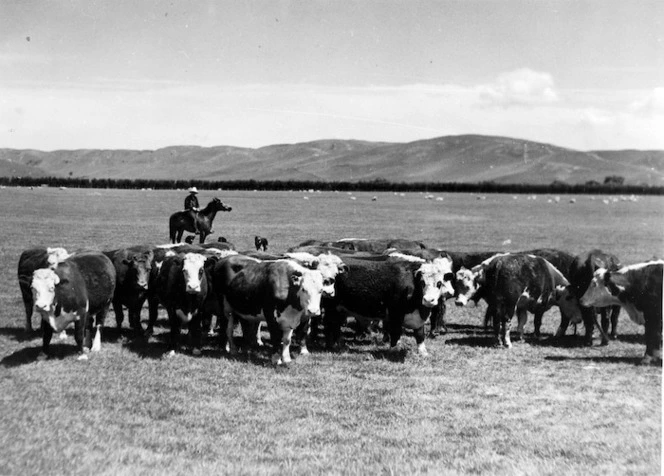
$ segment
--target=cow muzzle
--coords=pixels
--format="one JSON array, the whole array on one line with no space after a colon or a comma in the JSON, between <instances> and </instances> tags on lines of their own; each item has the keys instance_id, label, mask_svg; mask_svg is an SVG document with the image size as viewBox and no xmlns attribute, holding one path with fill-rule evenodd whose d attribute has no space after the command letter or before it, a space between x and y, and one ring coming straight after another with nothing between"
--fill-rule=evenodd
<instances>
[{"instance_id":1,"label":"cow muzzle","mask_svg":"<svg viewBox=\"0 0 664 476\"><path fill-rule=\"evenodd\" d=\"M464 295L459 295L455 300L455 305L459 307L466 306L468 303L468 298Z\"/></svg>"}]
</instances>

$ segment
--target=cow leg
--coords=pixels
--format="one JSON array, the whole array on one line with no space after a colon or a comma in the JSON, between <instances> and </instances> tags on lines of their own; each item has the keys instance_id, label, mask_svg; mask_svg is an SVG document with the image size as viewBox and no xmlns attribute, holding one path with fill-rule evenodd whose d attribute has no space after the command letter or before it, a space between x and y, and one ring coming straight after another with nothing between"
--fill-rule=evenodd
<instances>
[{"instance_id":1,"label":"cow leg","mask_svg":"<svg viewBox=\"0 0 664 476\"><path fill-rule=\"evenodd\" d=\"M135 337L140 339L144 334L141 323L140 316L142 305L135 306L137 307L132 306L132 308L128 309L129 320L130 326Z\"/></svg>"},{"instance_id":2,"label":"cow leg","mask_svg":"<svg viewBox=\"0 0 664 476\"><path fill-rule=\"evenodd\" d=\"M495 345L499 347L502 347L504 343L503 337L501 333L501 318L497 314L492 311L493 323L493 329L494 333ZM487 309L487 316L489 313L489 309Z\"/></svg>"},{"instance_id":3,"label":"cow leg","mask_svg":"<svg viewBox=\"0 0 664 476\"><path fill-rule=\"evenodd\" d=\"M592 346L593 341L593 337L595 316L595 312L594 308L590 307L583 307L581 308L584 325L586 332L584 339L584 345L588 346Z\"/></svg>"},{"instance_id":4,"label":"cow leg","mask_svg":"<svg viewBox=\"0 0 664 476\"><path fill-rule=\"evenodd\" d=\"M199 237L199 242L200 244L204 244L205 240L208 234L202 231L201 230Z\"/></svg>"},{"instance_id":5,"label":"cow leg","mask_svg":"<svg viewBox=\"0 0 664 476\"><path fill-rule=\"evenodd\" d=\"M561 312L561 319L559 327L557 330L555 334L555 338L560 338L564 336L569 325L570 320L568 316ZM575 326L575 332L576 330L576 324Z\"/></svg>"},{"instance_id":6,"label":"cow leg","mask_svg":"<svg viewBox=\"0 0 664 476\"><path fill-rule=\"evenodd\" d=\"M646 349L645 354L641 362L641 364L645 365L662 360L662 320L656 316L650 315L645 316L645 333Z\"/></svg>"},{"instance_id":7,"label":"cow leg","mask_svg":"<svg viewBox=\"0 0 664 476\"><path fill-rule=\"evenodd\" d=\"M610 338L614 340L617 338L617 331L618 319L620 312L620 306L611 306L611 312L610 316L611 328Z\"/></svg>"},{"instance_id":8,"label":"cow leg","mask_svg":"<svg viewBox=\"0 0 664 476\"><path fill-rule=\"evenodd\" d=\"M300 346L300 355L307 355L310 353L308 349L308 345L307 341L309 340L311 329L311 319L305 319L303 323L302 321L295 330L294 333L296 342L298 342Z\"/></svg>"},{"instance_id":9,"label":"cow leg","mask_svg":"<svg viewBox=\"0 0 664 476\"><path fill-rule=\"evenodd\" d=\"M609 341L608 337L609 327L609 309L605 307L600 309L601 321L601 345L604 346L608 345Z\"/></svg>"},{"instance_id":10,"label":"cow leg","mask_svg":"<svg viewBox=\"0 0 664 476\"><path fill-rule=\"evenodd\" d=\"M397 316L394 314L389 312L383 324L387 324L387 329L389 333L390 339L390 345L392 349L396 348L398 344L402 334L402 328L403 316Z\"/></svg>"},{"instance_id":11,"label":"cow leg","mask_svg":"<svg viewBox=\"0 0 664 476\"><path fill-rule=\"evenodd\" d=\"M31 292L30 291L29 296L23 295L23 301L26 315L25 328L25 332L29 334L33 332L32 320L32 316L34 307L34 305Z\"/></svg>"},{"instance_id":12,"label":"cow leg","mask_svg":"<svg viewBox=\"0 0 664 476\"><path fill-rule=\"evenodd\" d=\"M236 355L238 352L233 336L235 324L235 317L232 312L228 312L227 314L226 330L225 328L226 338L226 344L229 355Z\"/></svg>"},{"instance_id":13,"label":"cow leg","mask_svg":"<svg viewBox=\"0 0 664 476\"><path fill-rule=\"evenodd\" d=\"M171 356L175 355L179 347L179 343L181 330L181 322L174 309L167 309L171 330L170 334L169 351L168 355Z\"/></svg>"},{"instance_id":14,"label":"cow leg","mask_svg":"<svg viewBox=\"0 0 664 476\"><path fill-rule=\"evenodd\" d=\"M420 355L425 357L429 355L425 345L425 329L426 328L422 327L414 330L414 336L416 341L418 352Z\"/></svg>"},{"instance_id":15,"label":"cow leg","mask_svg":"<svg viewBox=\"0 0 664 476\"><path fill-rule=\"evenodd\" d=\"M282 329L282 338L281 342L282 346L281 353L281 359L276 364L283 364L287 365L291 362L290 349L291 340L292 340L293 331L292 327L287 329Z\"/></svg>"},{"instance_id":16,"label":"cow leg","mask_svg":"<svg viewBox=\"0 0 664 476\"><path fill-rule=\"evenodd\" d=\"M523 342L524 338L524 328L527 321L527 311L524 309L519 309L516 311L517 317L517 326L518 340ZM511 318L510 320L510 328L511 326Z\"/></svg>"},{"instance_id":17,"label":"cow leg","mask_svg":"<svg viewBox=\"0 0 664 476\"><path fill-rule=\"evenodd\" d=\"M148 310L149 314L148 319L148 324L145 333L146 337L153 335L154 331L154 326L157 320L158 316L158 312L159 306L158 299L156 295L148 296Z\"/></svg>"},{"instance_id":18,"label":"cow leg","mask_svg":"<svg viewBox=\"0 0 664 476\"><path fill-rule=\"evenodd\" d=\"M122 324L124 319L123 308L122 303L116 300L114 300L112 304L115 316L117 330L120 331L122 327ZM130 315L130 322L131 320L131 315L129 310L128 308L128 312Z\"/></svg>"},{"instance_id":19,"label":"cow leg","mask_svg":"<svg viewBox=\"0 0 664 476\"><path fill-rule=\"evenodd\" d=\"M189 338L190 342L192 355L197 356L201 356L202 340L202 319L200 311L196 311L188 325L189 334Z\"/></svg>"},{"instance_id":20,"label":"cow leg","mask_svg":"<svg viewBox=\"0 0 664 476\"><path fill-rule=\"evenodd\" d=\"M429 337L434 338L441 333L446 333L447 329L445 323L446 305L443 299L441 298L436 306L432 310L430 318L430 328Z\"/></svg>"},{"instance_id":21,"label":"cow leg","mask_svg":"<svg viewBox=\"0 0 664 476\"><path fill-rule=\"evenodd\" d=\"M503 338L504 346L508 349L512 347L511 338L511 322L512 318L510 316L502 320L501 327L501 333Z\"/></svg>"},{"instance_id":22,"label":"cow leg","mask_svg":"<svg viewBox=\"0 0 664 476\"><path fill-rule=\"evenodd\" d=\"M325 336L326 347L331 350L333 349L338 350L341 346L341 332L342 318L339 312L332 306L327 306L323 315L324 332Z\"/></svg>"},{"instance_id":23,"label":"cow leg","mask_svg":"<svg viewBox=\"0 0 664 476\"><path fill-rule=\"evenodd\" d=\"M42 344L42 350L44 357L50 356L50 351L49 347L53 334L53 330L51 326L46 322L42 320L41 324L43 341Z\"/></svg>"},{"instance_id":24,"label":"cow leg","mask_svg":"<svg viewBox=\"0 0 664 476\"><path fill-rule=\"evenodd\" d=\"M534 314L534 336L537 340L541 339L541 326L543 314L544 313L539 311Z\"/></svg>"},{"instance_id":25,"label":"cow leg","mask_svg":"<svg viewBox=\"0 0 664 476\"><path fill-rule=\"evenodd\" d=\"M272 350L272 362L277 365L281 359L280 354L282 350L281 341L282 343L282 330L278 323L272 314L265 313L267 318L267 324L270 335L271 344ZM267 317L268 314L271 317Z\"/></svg>"},{"instance_id":26,"label":"cow leg","mask_svg":"<svg viewBox=\"0 0 664 476\"><path fill-rule=\"evenodd\" d=\"M101 325L97 325L96 327L95 325L95 334L94 339L91 346L91 351L93 351L97 352L101 350L101 341L102 327Z\"/></svg>"}]
</instances>

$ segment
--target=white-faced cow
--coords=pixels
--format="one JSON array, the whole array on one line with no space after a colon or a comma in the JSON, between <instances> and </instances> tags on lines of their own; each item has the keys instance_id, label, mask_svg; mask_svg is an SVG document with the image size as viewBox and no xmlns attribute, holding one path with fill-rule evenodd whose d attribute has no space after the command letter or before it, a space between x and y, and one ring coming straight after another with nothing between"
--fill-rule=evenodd
<instances>
[{"instance_id":1,"label":"white-faced cow","mask_svg":"<svg viewBox=\"0 0 664 476\"><path fill-rule=\"evenodd\" d=\"M98 351L101 346L101 329L110 304L113 298L116 281L115 269L109 258L98 252L79 252L60 263L53 269L38 269L33 273L32 288L35 310L41 314L43 322L43 353L49 355L49 344L54 332L62 332L70 323L75 323L75 339L81 354L80 358L87 359L88 350ZM93 318L96 334L92 343Z\"/></svg>"},{"instance_id":2,"label":"white-faced cow","mask_svg":"<svg viewBox=\"0 0 664 476\"><path fill-rule=\"evenodd\" d=\"M585 293L591 281L596 270L602 268L612 271L618 270L621 266L619 259L613 254L606 253L598 249L594 249L587 253L577 256L571 265L569 273L570 291L580 300ZM609 322L611 326L610 337L615 338L617 334L617 326L620 306L616 305L598 307L581 307L584 326L586 330L585 339L585 345L592 345L594 327L597 313L601 314L601 323L600 332L602 345L607 345L609 340ZM565 323L561 321L561 327L564 332Z\"/></svg>"},{"instance_id":3,"label":"white-faced cow","mask_svg":"<svg viewBox=\"0 0 664 476\"><path fill-rule=\"evenodd\" d=\"M662 354L662 289L663 283L664 261L659 260L623 267L616 271L611 271L601 268L595 271L593 278L581 299L581 303L586 306L602 307L612 305L620 305L625 309L632 320L638 324L645 326L646 351L641 363L646 364L656 361L661 362Z\"/></svg>"},{"instance_id":4,"label":"white-faced cow","mask_svg":"<svg viewBox=\"0 0 664 476\"><path fill-rule=\"evenodd\" d=\"M348 272L339 276L336 283L336 297L324 300L324 316L326 340L328 347L334 347L340 344L341 326L348 316L363 320L382 320L389 333L391 346L396 347L402 334L403 327L413 330L420 355L426 355L427 351L424 342L424 325L439 300L452 296L454 292L452 285L452 261L448 258L441 258L425 263L414 262L397 259L382 261L375 261L347 258L343 260L349 267Z\"/></svg>"},{"instance_id":5,"label":"white-faced cow","mask_svg":"<svg viewBox=\"0 0 664 476\"><path fill-rule=\"evenodd\" d=\"M542 315L554 305L558 306L568 315L576 319L581 314L578 304L567 288L569 282L553 265L543 258L525 254L502 254L487 260L471 271L471 280L457 274L457 278L463 278L465 293L460 285L457 294L457 303L462 305L470 299L477 299L479 295L488 302L487 314L493 318L494 332L498 345L511 346L510 329L512 316L517 313L519 335L523 337L523 328L527 320L527 312L532 312L535 316L535 337L539 338Z\"/></svg>"},{"instance_id":6,"label":"white-faced cow","mask_svg":"<svg viewBox=\"0 0 664 476\"><path fill-rule=\"evenodd\" d=\"M18 280L26 315L25 327L25 331L30 334L33 330L32 323L32 317L34 310L34 305L31 285L34 271L38 269L47 268L54 269L58 263L69 257L69 253L63 248L58 247L52 248L34 248L26 250L21 254L18 264Z\"/></svg>"},{"instance_id":7,"label":"white-faced cow","mask_svg":"<svg viewBox=\"0 0 664 476\"><path fill-rule=\"evenodd\" d=\"M323 279L320 271L303 267L293 260L285 259L270 261L262 261L244 256L232 256L219 261L214 269L215 288L223 300L228 321L227 332L228 343L231 353L237 352L232 336L235 319L240 317L244 336L255 335L256 325L262 321L267 321L274 353L272 359L275 364L286 364L291 361L290 350L291 339L295 329L311 316L320 314L320 304L323 291ZM245 323L254 324L247 327Z\"/></svg>"},{"instance_id":8,"label":"white-faced cow","mask_svg":"<svg viewBox=\"0 0 664 476\"><path fill-rule=\"evenodd\" d=\"M140 317L141 310L148 295L149 280L154 256L153 247L145 245L139 245L131 247L104 252L112 261L116 271L116 284L113 305L117 328L121 329L124 317L123 312L123 305L127 308L130 326L137 337L142 337L143 333Z\"/></svg>"},{"instance_id":9,"label":"white-faced cow","mask_svg":"<svg viewBox=\"0 0 664 476\"><path fill-rule=\"evenodd\" d=\"M167 312L171 329L169 355L174 355L179 348L180 330L183 325L188 325L192 348L192 353L200 356L201 348L201 326L202 310L208 291L208 281L204 267L207 258L201 254L193 253L187 253L183 255L166 256L155 280L156 296Z\"/></svg>"}]
</instances>

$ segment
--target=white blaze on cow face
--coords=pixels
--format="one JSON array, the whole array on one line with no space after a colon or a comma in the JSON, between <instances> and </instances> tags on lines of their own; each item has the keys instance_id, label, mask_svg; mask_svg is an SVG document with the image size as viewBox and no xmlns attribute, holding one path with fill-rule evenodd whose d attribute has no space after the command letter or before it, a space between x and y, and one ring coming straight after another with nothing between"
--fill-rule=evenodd
<instances>
[{"instance_id":1,"label":"white blaze on cow face","mask_svg":"<svg viewBox=\"0 0 664 476\"><path fill-rule=\"evenodd\" d=\"M39 269L34 271L31 286L35 310L43 315L49 313L54 312L55 304L55 287L60 281L58 276L52 269Z\"/></svg>"},{"instance_id":2,"label":"white blaze on cow face","mask_svg":"<svg viewBox=\"0 0 664 476\"><path fill-rule=\"evenodd\" d=\"M337 276L346 272L348 268L338 256L330 254L322 254L318 256L318 265L316 269L320 272L323 280L323 294L330 297L335 297L335 284Z\"/></svg>"},{"instance_id":3,"label":"white blaze on cow face","mask_svg":"<svg viewBox=\"0 0 664 476\"><path fill-rule=\"evenodd\" d=\"M462 267L456 274L456 283L455 287L456 297L455 303L459 306L463 306L467 305L468 301L473 298L479 289L476 280L476 273L471 270Z\"/></svg>"},{"instance_id":4,"label":"white blaze on cow face","mask_svg":"<svg viewBox=\"0 0 664 476\"><path fill-rule=\"evenodd\" d=\"M204 264L206 260L204 256L194 253L187 253L184 258L183 263L183 271L185 280L186 290L187 293L197 293L201 292L202 279L204 272Z\"/></svg>"},{"instance_id":5,"label":"white blaze on cow face","mask_svg":"<svg viewBox=\"0 0 664 476\"><path fill-rule=\"evenodd\" d=\"M618 298L614 296L605 284L605 276L608 271L604 268L600 268L595 271L592 279L586 291L579 301L583 306L590 307L604 307L612 305L619 305L621 304Z\"/></svg>"},{"instance_id":6,"label":"white blaze on cow face","mask_svg":"<svg viewBox=\"0 0 664 476\"><path fill-rule=\"evenodd\" d=\"M309 270L302 268L292 275L294 285L298 287L297 294L300 304L303 310L310 315L316 316L321 314L320 306L323 289L323 280L321 272L317 270Z\"/></svg>"},{"instance_id":7,"label":"white blaze on cow face","mask_svg":"<svg viewBox=\"0 0 664 476\"><path fill-rule=\"evenodd\" d=\"M453 276L452 269L452 261L448 258L436 258L430 263L425 263L420 266L416 273L422 285L422 305L429 307L435 306L441 298L445 299L454 296L454 290L452 286L452 280Z\"/></svg>"},{"instance_id":8,"label":"white blaze on cow face","mask_svg":"<svg viewBox=\"0 0 664 476\"><path fill-rule=\"evenodd\" d=\"M50 269L55 269L59 263L67 259L71 255L63 248L58 247L52 248L48 247L47 250L47 261Z\"/></svg>"}]
</instances>

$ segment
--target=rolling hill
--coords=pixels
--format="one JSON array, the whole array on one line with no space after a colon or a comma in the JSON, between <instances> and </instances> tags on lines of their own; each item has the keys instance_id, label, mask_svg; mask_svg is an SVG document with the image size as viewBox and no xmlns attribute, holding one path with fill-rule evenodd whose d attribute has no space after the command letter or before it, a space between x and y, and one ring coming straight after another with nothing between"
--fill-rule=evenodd
<instances>
[{"instance_id":1,"label":"rolling hill","mask_svg":"<svg viewBox=\"0 0 664 476\"><path fill-rule=\"evenodd\" d=\"M664 151L580 151L543 143L505 137L472 135L442 137L405 143L372 142L352 140L322 140L303 143L274 145L255 149L226 146L207 147L189 146L175 146L154 150L60 150L49 152L33 150L0 149L0 176L50 176L125 179L140 178L155 179L263 180L360 181L380 179L399 182L482 182L547 184L557 180L573 184L595 180L601 182L609 175L623 176L628 184L664 185Z\"/></svg>"}]
</instances>

